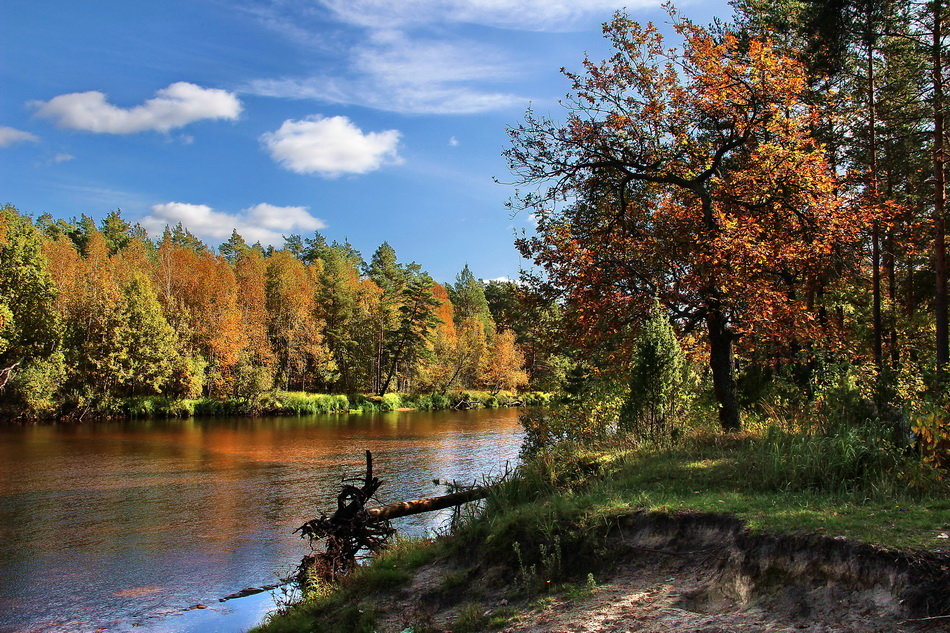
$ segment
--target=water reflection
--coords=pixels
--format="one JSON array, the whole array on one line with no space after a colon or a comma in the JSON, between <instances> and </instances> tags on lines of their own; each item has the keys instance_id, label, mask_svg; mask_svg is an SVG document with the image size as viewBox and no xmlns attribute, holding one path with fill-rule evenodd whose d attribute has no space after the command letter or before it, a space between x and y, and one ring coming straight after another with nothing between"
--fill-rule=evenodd
<instances>
[{"instance_id":1,"label":"water reflection","mask_svg":"<svg viewBox=\"0 0 950 633\"><path fill-rule=\"evenodd\" d=\"M240 631L254 623L270 605L266 597L225 603L223 612L190 612L184 616L156 617L196 603L207 602L244 587L268 584L297 561L305 544L290 531L328 505L342 472L357 474L362 471L364 448L374 451L377 473L386 482L380 492L382 503L443 493L432 478L471 481L490 471L499 472L518 455L519 429L516 410L394 413L371 416L163 421L0 429L0 633L11 631L131 630L144 631ZM403 533L420 534L441 519L430 515L403 518L397 525Z\"/></svg>"}]
</instances>

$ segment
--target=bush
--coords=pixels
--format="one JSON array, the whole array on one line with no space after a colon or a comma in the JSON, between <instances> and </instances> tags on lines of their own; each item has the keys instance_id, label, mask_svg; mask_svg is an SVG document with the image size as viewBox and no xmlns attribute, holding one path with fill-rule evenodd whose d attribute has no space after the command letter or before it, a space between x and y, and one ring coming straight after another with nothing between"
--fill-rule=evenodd
<instances>
[{"instance_id":1,"label":"bush","mask_svg":"<svg viewBox=\"0 0 950 633\"><path fill-rule=\"evenodd\" d=\"M381 397L379 402L381 411L392 411L402 406L402 398L400 394L396 393L387 393Z\"/></svg>"},{"instance_id":2,"label":"bush","mask_svg":"<svg viewBox=\"0 0 950 633\"><path fill-rule=\"evenodd\" d=\"M923 461L937 469L950 472L950 416L945 408L936 408L917 414L914 418L912 430L917 439L917 446Z\"/></svg>"}]
</instances>

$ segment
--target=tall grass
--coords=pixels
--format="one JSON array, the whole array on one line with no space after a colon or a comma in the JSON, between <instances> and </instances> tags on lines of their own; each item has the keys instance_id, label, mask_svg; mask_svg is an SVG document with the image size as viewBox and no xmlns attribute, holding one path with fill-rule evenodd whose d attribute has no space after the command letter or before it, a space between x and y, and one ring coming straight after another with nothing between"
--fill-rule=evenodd
<instances>
[{"instance_id":1,"label":"tall grass","mask_svg":"<svg viewBox=\"0 0 950 633\"><path fill-rule=\"evenodd\" d=\"M853 426L841 426L822 434L795 433L770 425L762 439L754 443L749 476L755 479L759 486L768 489L818 490L834 493L840 493L891 487L905 468L912 467L914 460L892 441L892 433L881 424L865 423Z\"/></svg>"},{"instance_id":2,"label":"tall grass","mask_svg":"<svg viewBox=\"0 0 950 633\"><path fill-rule=\"evenodd\" d=\"M536 392L523 393L501 392L494 395L484 391L461 391L448 394L411 394L389 393L383 396L360 394L318 394L303 392L273 391L254 399L220 398L179 399L162 396L144 396L102 401L92 407L100 415L123 416L135 419L144 418L167 418L266 415L303 415L388 412L403 408L426 410L438 410L467 407L536 406L547 404L552 398L551 394Z\"/></svg>"}]
</instances>

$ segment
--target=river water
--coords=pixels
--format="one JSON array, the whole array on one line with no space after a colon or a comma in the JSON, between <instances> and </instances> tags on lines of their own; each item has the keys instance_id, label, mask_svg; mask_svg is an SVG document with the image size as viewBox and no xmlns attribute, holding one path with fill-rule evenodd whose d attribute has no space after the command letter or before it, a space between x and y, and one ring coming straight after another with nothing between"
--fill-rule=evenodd
<instances>
[{"instance_id":1,"label":"river water","mask_svg":"<svg viewBox=\"0 0 950 633\"><path fill-rule=\"evenodd\" d=\"M486 474L498 474L516 461L521 437L517 409L453 412L398 412L390 414L277 418L150 421L0 428L0 632L128 632L238 633L258 623L280 597L270 593L222 602L217 599L244 588L274 583L307 552L306 543L291 531L323 509L331 510L341 474L360 475L365 448L373 451L377 475L385 481L378 495L383 503L445 493L432 479L472 481ZM447 515L431 513L394 522L402 535L421 535L438 528ZM198 603L210 608L181 611Z\"/></svg>"}]
</instances>

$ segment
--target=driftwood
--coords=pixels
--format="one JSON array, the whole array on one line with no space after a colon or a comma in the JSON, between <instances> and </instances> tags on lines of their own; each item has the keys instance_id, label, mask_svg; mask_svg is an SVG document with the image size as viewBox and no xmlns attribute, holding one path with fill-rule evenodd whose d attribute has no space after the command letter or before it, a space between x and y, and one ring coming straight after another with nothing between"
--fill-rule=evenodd
<instances>
[{"instance_id":1,"label":"driftwood","mask_svg":"<svg viewBox=\"0 0 950 633\"><path fill-rule=\"evenodd\" d=\"M363 549L372 553L382 549L395 532L390 523L391 519L448 508L486 497L490 489L484 486L469 488L441 496L395 503L389 505L366 508L366 504L372 499L382 483L373 473L372 453L366 450L366 472L362 478L344 479L337 501L337 509L331 516L322 513L320 517L309 521L295 530L310 541L312 552L305 556L298 569L297 578L303 585L312 575L324 580L334 580L350 572L356 563L357 556ZM325 545L320 551L317 546L322 540ZM355 486L353 482L360 482L362 486Z\"/></svg>"},{"instance_id":2,"label":"driftwood","mask_svg":"<svg viewBox=\"0 0 950 633\"><path fill-rule=\"evenodd\" d=\"M367 515L375 518L390 519L413 515L447 508L460 505L468 502L485 498L489 493L489 489L485 487L475 487L446 495L395 503L385 506L371 508L366 511Z\"/></svg>"}]
</instances>

